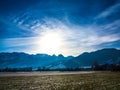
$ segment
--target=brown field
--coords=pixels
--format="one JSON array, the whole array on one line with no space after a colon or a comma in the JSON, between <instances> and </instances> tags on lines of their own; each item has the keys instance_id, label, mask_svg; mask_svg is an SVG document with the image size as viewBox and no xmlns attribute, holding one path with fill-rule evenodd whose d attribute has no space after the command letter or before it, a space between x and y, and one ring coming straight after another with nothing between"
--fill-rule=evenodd
<instances>
[{"instance_id":1,"label":"brown field","mask_svg":"<svg viewBox=\"0 0 120 90\"><path fill-rule=\"evenodd\" d=\"M120 72L96 72L94 73L77 74L55 75L35 76L1 76L0 79L0 90L120 90Z\"/></svg>"}]
</instances>

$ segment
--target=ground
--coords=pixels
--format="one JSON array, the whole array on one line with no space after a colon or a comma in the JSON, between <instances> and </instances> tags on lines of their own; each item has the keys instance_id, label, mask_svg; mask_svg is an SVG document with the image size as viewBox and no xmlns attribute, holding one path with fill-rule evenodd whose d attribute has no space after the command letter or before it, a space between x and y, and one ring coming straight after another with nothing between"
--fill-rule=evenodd
<instances>
[{"instance_id":1,"label":"ground","mask_svg":"<svg viewBox=\"0 0 120 90\"><path fill-rule=\"evenodd\" d=\"M120 72L95 72L93 73L76 74L57 75L51 75L35 76L0 76L0 90L120 90Z\"/></svg>"}]
</instances>

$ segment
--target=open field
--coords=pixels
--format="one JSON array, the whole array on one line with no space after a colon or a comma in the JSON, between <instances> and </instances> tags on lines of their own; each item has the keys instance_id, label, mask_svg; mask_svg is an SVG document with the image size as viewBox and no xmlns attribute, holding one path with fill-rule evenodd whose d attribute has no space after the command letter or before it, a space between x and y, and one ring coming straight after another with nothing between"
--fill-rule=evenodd
<instances>
[{"instance_id":1,"label":"open field","mask_svg":"<svg viewBox=\"0 0 120 90\"><path fill-rule=\"evenodd\" d=\"M33 76L4 76L0 76L0 90L120 90L120 72L96 72L94 73L86 73L78 74L80 73L75 74L55 75L49 75Z\"/></svg>"},{"instance_id":2,"label":"open field","mask_svg":"<svg viewBox=\"0 0 120 90\"><path fill-rule=\"evenodd\" d=\"M3 76L39 76L52 75L60 75L73 74L81 74L94 73L94 71L35 71L33 72L0 72L0 77Z\"/></svg>"}]
</instances>

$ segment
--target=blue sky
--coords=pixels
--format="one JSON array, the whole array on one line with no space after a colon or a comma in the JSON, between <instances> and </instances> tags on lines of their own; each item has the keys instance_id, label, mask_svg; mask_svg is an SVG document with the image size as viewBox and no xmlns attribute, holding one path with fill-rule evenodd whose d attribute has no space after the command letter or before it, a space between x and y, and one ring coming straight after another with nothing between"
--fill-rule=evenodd
<instances>
[{"instance_id":1,"label":"blue sky","mask_svg":"<svg viewBox=\"0 0 120 90\"><path fill-rule=\"evenodd\" d=\"M0 52L20 52L33 53L37 53L58 54L62 54L66 56L68 55L72 55L76 56L84 52L88 52L104 48L120 48L120 0L0 0Z\"/></svg>"}]
</instances>

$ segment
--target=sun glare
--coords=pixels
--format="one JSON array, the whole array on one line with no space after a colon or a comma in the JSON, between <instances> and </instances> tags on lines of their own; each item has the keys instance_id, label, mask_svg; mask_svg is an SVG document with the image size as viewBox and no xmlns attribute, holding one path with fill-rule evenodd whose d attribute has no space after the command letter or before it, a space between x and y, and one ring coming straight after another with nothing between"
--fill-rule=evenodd
<instances>
[{"instance_id":1,"label":"sun glare","mask_svg":"<svg viewBox=\"0 0 120 90\"><path fill-rule=\"evenodd\" d=\"M61 43L61 38L59 33L51 32L46 32L42 37L41 35L40 40L38 40L39 44L38 47L42 53L53 54L57 54L61 52L59 52L60 50L61 45L62 41Z\"/></svg>"}]
</instances>

